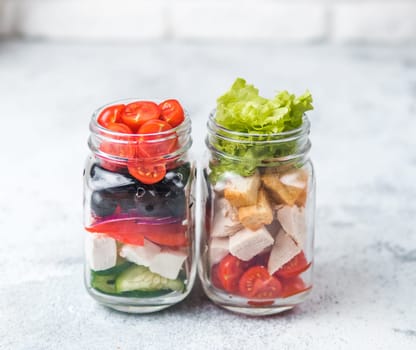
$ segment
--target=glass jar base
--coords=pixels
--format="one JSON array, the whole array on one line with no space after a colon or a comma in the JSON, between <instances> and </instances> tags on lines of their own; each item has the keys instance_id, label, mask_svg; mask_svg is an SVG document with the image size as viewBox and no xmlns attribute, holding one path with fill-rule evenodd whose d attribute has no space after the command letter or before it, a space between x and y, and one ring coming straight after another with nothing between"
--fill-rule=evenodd
<instances>
[{"instance_id":1,"label":"glass jar base","mask_svg":"<svg viewBox=\"0 0 416 350\"><path fill-rule=\"evenodd\" d=\"M296 306L294 305L288 306L274 307L266 308L268 307L261 308L255 307L257 308L249 307L240 307L236 306L222 305L217 303L215 304L231 312L245 315L250 316L265 316L277 314L285 311L290 310Z\"/></svg>"},{"instance_id":2,"label":"glass jar base","mask_svg":"<svg viewBox=\"0 0 416 350\"><path fill-rule=\"evenodd\" d=\"M172 306L172 305L149 306L138 306L124 305L104 304L100 304L105 306L114 310L126 313L137 314L144 314L157 312Z\"/></svg>"},{"instance_id":3,"label":"glass jar base","mask_svg":"<svg viewBox=\"0 0 416 350\"><path fill-rule=\"evenodd\" d=\"M127 313L136 314L144 314L156 312L170 307L182 301L190 293L188 292L181 294L177 294L173 291L168 300L165 296L154 298L132 298L108 295L87 287L87 290L90 296L99 304L114 310Z\"/></svg>"},{"instance_id":4,"label":"glass jar base","mask_svg":"<svg viewBox=\"0 0 416 350\"><path fill-rule=\"evenodd\" d=\"M311 290L310 289L287 298L270 301L269 305L267 301L253 301L251 306L249 300L239 297L235 297L223 293L219 293L212 287L202 286L208 298L218 306L232 312L249 316L264 316L278 314L292 309L296 306L304 301Z\"/></svg>"}]
</instances>

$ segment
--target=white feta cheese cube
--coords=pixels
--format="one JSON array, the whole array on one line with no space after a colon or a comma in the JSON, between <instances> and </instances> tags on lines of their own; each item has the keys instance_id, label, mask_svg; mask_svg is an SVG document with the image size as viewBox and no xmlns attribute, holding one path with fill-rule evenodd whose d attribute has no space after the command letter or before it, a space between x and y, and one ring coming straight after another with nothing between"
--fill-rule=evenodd
<instances>
[{"instance_id":1,"label":"white feta cheese cube","mask_svg":"<svg viewBox=\"0 0 416 350\"><path fill-rule=\"evenodd\" d=\"M108 269L113 267L116 265L117 255L117 247L115 239L111 238L104 234L96 233L88 233L86 237L85 244L85 249L86 259L89 266L92 270L96 271L100 271Z\"/></svg>"},{"instance_id":2,"label":"white feta cheese cube","mask_svg":"<svg viewBox=\"0 0 416 350\"><path fill-rule=\"evenodd\" d=\"M123 245L120 251L120 256L125 258L130 261L138 265L149 266L151 261L161 250L159 246L145 239L143 246L133 245L127 244Z\"/></svg>"},{"instance_id":3,"label":"white feta cheese cube","mask_svg":"<svg viewBox=\"0 0 416 350\"><path fill-rule=\"evenodd\" d=\"M176 279L183 264L183 263L187 257L186 253L180 251L176 251L168 249L164 249L155 256L151 261L149 267L150 271L151 271L169 279Z\"/></svg>"},{"instance_id":4,"label":"white feta cheese cube","mask_svg":"<svg viewBox=\"0 0 416 350\"><path fill-rule=\"evenodd\" d=\"M216 264L220 262L229 252L229 240L228 236L223 238L214 238L210 241L209 248L209 261L211 266Z\"/></svg>"},{"instance_id":5,"label":"white feta cheese cube","mask_svg":"<svg viewBox=\"0 0 416 350\"><path fill-rule=\"evenodd\" d=\"M242 260L247 261L264 250L264 249L273 244L274 240L273 238L264 226L254 232L246 228L238 232L230 237L229 244L229 249L231 254L237 257Z\"/></svg>"},{"instance_id":6,"label":"white feta cheese cube","mask_svg":"<svg viewBox=\"0 0 416 350\"><path fill-rule=\"evenodd\" d=\"M302 251L296 244L290 236L282 229L281 229L277 235L275 243L271 251L268 263L268 270L271 275L278 270L286 263Z\"/></svg>"},{"instance_id":7,"label":"white feta cheese cube","mask_svg":"<svg viewBox=\"0 0 416 350\"><path fill-rule=\"evenodd\" d=\"M277 211L277 218L285 232L290 235L299 247L303 248L305 244L307 232L306 227L306 221L305 210L303 207L291 206L284 206Z\"/></svg>"}]
</instances>

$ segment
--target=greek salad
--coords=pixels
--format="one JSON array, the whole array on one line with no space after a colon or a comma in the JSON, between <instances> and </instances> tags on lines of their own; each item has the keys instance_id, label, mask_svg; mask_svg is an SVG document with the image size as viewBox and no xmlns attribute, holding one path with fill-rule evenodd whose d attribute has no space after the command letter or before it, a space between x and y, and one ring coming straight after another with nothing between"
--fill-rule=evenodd
<instances>
[{"instance_id":1,"label":"greek salad","mask_svg":"<svg viewBox=\"0 0 416 350\"><path fill-rule=\"evenodd\" d=\"M171 99L158 104L151 101L137 101L127 104L112 105L103 109L96 119L101 128L106 132L111 131L111 139L104 139L98 148L103 155L98 162L92 162L86 170L89 176L86 185L85 205L91 210L86 227L87 235L85 247L89 282L89 287L100 293L117 296L140 298L155 297L174 292L185 293L187 278L187 262L190 258L189 215L190 201L189 196L192 167L190 163L182 160L171 162L166 161L164 156L175 151L178 147L178 137L175 131L186 119L181 103ZM117 161L120 157L128 160ZM114 138L123 142L113 142Z\"/></svg>"}]
</instances>

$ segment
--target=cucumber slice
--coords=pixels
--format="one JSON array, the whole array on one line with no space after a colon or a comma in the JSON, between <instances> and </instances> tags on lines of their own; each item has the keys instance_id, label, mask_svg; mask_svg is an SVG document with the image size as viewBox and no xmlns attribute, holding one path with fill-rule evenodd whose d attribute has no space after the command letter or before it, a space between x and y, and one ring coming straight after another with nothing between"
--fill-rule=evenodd
<instances>
[{"instance_id":1,"label":"cucumber slice","mask_svg":"<svg viewBox=\"0 0 416 350\"><path fill-rule=\"evenodd\" d=\"M130 267L120 274L116 279L115 288L117 293L132 291L139 291L150 292L162 290L171 290L183 292L185 288L183 281L179 279L174 280L165 278L157 274L151 272L147 267L139 265L135 265Z\"/></svg>"},{"instance_id":2,"label":"cucumber slice","mask_svg":"<svg viewBox=\"0 0 416 350\"><path fill-rule=\"evenodd\" d=\"M116 292L115 281L116 283L116 275L99 275L92 271L91 276L91 287L101 292L108 294L115 294Z\"/></svg>"}]
</instances>

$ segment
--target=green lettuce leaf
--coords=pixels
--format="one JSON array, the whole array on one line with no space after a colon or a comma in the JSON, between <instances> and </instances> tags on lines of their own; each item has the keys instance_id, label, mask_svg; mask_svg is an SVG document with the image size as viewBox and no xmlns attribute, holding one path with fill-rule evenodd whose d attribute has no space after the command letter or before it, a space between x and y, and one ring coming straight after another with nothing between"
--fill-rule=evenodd
<instances>
[{"instance_id":1,"label":"green lettuce leaf","mask_svg":"<svg viewBox=\"0 0 416 350\"><path fill-rule=\"evenodd\" d=\"M268 99L259 95L259 90L241 78L237 78L229 90L223 95L217 99L217 106L215 120L217 124L228 130L250 134L265 135L264 137L253 136L251 144L249 136L232 136L236 141L241 140L241 143L218 139L213 146L222 153L240 159L234 160L220 156L217 162L211 164L210 180L214 182L226 171L232 171L243 176L248 176L252 174L261 160L288 155L296 151L296 142L291 142L276 144L260 144L253 141L267 141L273 138L269 135L297 129L302 125L304 112L313 109L312 102L312 96L308 90L303 95L297 96L286 91L279 92L274 98ZM224 136L229 136L225 132Z\"/></svg>"}]
</instances>

